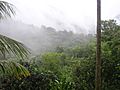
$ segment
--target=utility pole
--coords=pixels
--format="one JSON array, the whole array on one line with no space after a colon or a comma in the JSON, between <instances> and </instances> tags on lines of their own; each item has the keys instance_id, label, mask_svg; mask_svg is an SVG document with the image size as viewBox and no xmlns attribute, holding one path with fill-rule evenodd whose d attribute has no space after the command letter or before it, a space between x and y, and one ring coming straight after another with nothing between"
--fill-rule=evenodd
<instances>
[{"instance_id":1,"label":"utility pole","mask_svg":"<svg viewBox=\"0 0 120 90\"><path fill-rule=\"evenodd\" d=\"M101 86L102 88L101 79L101 72L102 68L101 63L101 0L97 0L97 43L96 56L96 67L95 80L95 90L101 90L102 89Z\"/></svg>"}]
</instances>

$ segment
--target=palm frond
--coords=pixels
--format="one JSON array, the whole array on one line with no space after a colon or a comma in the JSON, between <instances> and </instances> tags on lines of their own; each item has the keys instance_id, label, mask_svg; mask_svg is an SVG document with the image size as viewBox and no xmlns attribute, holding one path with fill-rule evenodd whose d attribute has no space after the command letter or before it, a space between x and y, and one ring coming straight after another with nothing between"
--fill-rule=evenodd
<instances>
[{"instance_id":1,"label":"palm frond","mask_svg":"<svg viewBox=\"0 0 120 90\"><path fill-rule=\"evenodd\" d=\"M10 16L15 15L15 12L13 8L14 8L14 5L13 5L9 3L4 1L0 1L0 19L7 18L8 17L12 17Z\"/></svg>"},{"instance_id":2,"label":"palm frond","mask_svg":"<svg viewBox=\"0 0 120 90\"><path fill-rule=\"evenodd\" d=\"M7 53L4 52L7 52L9 54L13 53L17 57L20 59L21 58L23 59L24 57L28 57L26 56L30 53L29 52L23 44L12 39L2 35L0 35L0 51L3 55ZM1 74L6 75L13 76L19 79L22 77L25 77L30 75L29 71L24 67L18 63L12 61L8 61L2 60L0 62L0 76Z\"/></svg>"},{"instance_id":3,"label":"palm frond","mask_svg":"<svg viewBox=\"0 0 120 90\"><path fill-rule=\"evenodd\" d=\"M24 67L18 63L10 61L0 61L0 70L1 74L6 75L13 76L19 79L22 77L30 76L30 74L28 70Z\"/></svg>"},{"instance_id":4,"label":"palm frond","mask_svg":"<svg viewBox=\"0 0 120 90\"><path fill-rule=\"evenodd\" d=\"M0 35L0 52L4 55L6 53L10 54L11 53L12 53L18 57L18 58L22 58L27 57L27 56L29 53L29 52L26 48L24 44L23 46L23 44L12 39L2 35Z\"/></svg>"},{"instance_id":5,"label":"palm frond","mask_svg":"<svg viewBox=\"0 0 120 90\"><path fill-rule=\"evenodd\" d=\"M21 58L28 57L26 56L30 53L29 52L23 44L19 42L8 37L4 36L0 34L0 54L1 52L4 56L6 53L10 54L12 53L18 57ZM0 75L3 74L5 75L6 74L14 76L18 78L21 78L19 77L23 76L25 77L30 75L29 71L24 67L21 65L17 63L10 61L0 61ZM15 14L15 12L13 8L14 7L13 5L9 3L4 1L0 1L0 19L4 19L5 18L10 17Z\"/></svg>"}]
</instances>

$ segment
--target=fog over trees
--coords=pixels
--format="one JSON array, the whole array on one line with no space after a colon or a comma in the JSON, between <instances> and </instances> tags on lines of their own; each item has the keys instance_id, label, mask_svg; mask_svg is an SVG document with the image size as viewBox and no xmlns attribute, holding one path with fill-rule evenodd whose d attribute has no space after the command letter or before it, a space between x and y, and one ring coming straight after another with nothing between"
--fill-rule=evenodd
<instances>
[{"instance_id":1,"label":"fog over trees","mask_svg":"<svg viewBox=\"0 0 120 90\"><path fill-rule=\"evenodd\" d=\"M95 35L93 34L84 34L84 29L82 29L78 27L76 26L78 25L74 25L76 29L80 30L78 31L83 31L83 33L75 33L71 31L63 29L65 30L61 31L54 29L56 28L50 27L49 27L42 25L40 28L33 25L25 24L19 21L14 21L8 20L10 21L2 21L0 24L0 29L1 27L0 33L1 33L12 38L17 40L23 43L33 52L37 54L41 52L48 51L49 49L49 51L59 46L68 47L72 47L78 44L83 43L87 41Z\"/></svg>"}]
</instances>

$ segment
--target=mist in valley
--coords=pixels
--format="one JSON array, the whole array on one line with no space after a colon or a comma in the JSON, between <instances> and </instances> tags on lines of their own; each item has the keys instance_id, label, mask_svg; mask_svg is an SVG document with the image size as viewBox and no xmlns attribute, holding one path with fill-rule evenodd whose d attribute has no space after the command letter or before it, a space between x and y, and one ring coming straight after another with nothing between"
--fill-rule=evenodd
<instances>
[{"instance_id":1,"label":"mist in valley","mask_svg":"<svg viewBox=\"0 0 120 90\"><path fill-rule=\"evenodd\" d=\"M89 41L90 38L94 37L94 33L86 34L84 31L85 29L78 27L80 26L74 25L73 24L75 30L77 31L81 31L81 33L76 33L72 31L72 29L69 30L69 29L58 30L54 29L56 28L50 27L43 25L39 27L35 26L31 24L30 26L30 24L26 24L20 21L7 20L3 20L2 22L1 20L0 26L1 30L0 31L1 34L7 36L24 44L28 47L32 54L39 54L46 51L52 51L59 46L61 47L65 47L72 48L72 47L77 45L77 44L79 45L80 43L84 43L88 41Z\"/></svg>"},{"instance_id":2,"label":"mist in valley","mask_svg":"<svg viewBox=\"0 0 120 90\"><path fill-rule=\"evenodd\" d=\"M52 1L52 2L47 0L43 1L35 0L37 1L32 0L28 2L27 0L22 3L22 0L21 1L9 0L5 0L10 2L15 5L16 10L16 14L14 18L13 16L12 19L2 20L0 23L0 33L4 35L12 38L24 44L29 48L32 53L37 54L42 53L40 52L50 51L54 49L58 46L65 47L71 47L78 44L87 42L90 38L89 35L92 38L95 37L96 31L96 5L96 1L95 0L91 1L86 1L88 0L83 1L79 0L73 1L75 0L67 1L69 0L63 1L65 0L59 1ZM114 2L107 0L106 0L102 2L102 19L117 19L119 22L119 15L118 11L119 11L118 7L119 7L118 3L119 1ZM113 5L113 9L109 10ZM106 2L108 6L108 7L105 6ZM69 2L69 5L66 4Z\"/></svg>"}]
</instances>

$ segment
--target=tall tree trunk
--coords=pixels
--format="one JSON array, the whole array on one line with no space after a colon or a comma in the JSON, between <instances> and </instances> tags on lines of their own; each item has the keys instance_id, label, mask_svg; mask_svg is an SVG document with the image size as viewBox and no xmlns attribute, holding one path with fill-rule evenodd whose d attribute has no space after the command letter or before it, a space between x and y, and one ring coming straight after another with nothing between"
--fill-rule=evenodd
<instances>
[{"instance_id":1,"label":"tall tree trunk","mask_svg":"<svg viewBox=\"0 0 120 90\"><path fill-rule=\"evenodd\" d=\"M101 0L97 0L97 43L96 56L96 71L95 84L95 90L101 90L101 85L102 87L101 82L101 68L102 70L101 65Z\"/></svg>"}]
</instances>

